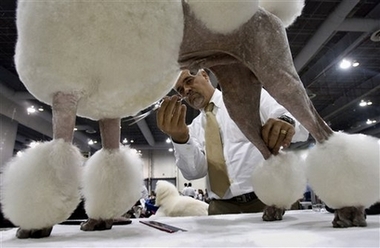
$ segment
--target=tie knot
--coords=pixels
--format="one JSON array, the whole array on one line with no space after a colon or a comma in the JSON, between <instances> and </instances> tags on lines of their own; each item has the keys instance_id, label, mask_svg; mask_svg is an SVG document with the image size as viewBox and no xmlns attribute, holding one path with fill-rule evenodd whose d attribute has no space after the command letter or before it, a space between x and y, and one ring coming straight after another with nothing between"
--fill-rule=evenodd
<instances>
[{"instance_id":1,"label":"tie knot","mask_svg":"<svg viewBox=\"0 0 380 248\"><path fill-rule=\"evenodd\" d=\"M212 112L214 107L214 103L212 102L211 102L206 106L205 111L206 112Z\"/></svg>"}]
</instances>

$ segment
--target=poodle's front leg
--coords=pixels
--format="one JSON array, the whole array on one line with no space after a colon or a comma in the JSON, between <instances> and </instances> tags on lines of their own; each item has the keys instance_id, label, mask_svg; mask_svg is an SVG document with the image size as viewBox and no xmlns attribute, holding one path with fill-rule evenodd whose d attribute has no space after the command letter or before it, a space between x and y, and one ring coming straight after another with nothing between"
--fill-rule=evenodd
<instances>
[{"instance_id":1,"label":"poodle's front leg","mask_svg":"<svg viewBox=\"0 0 380 248\"><path fill-rule=\"evenodd\" d=\"M274 206L268 206L264 209L262 219L265 221L271 221L282 220L282 218L285 213L285 208L282 208Z\"/></svg>"},{"instance_id":2,"label":"poodle's front leg","mask_svg":"<svg viewBox=\"0 0 380 248\"><path fill-rule=\"evenodd\" d=\"M113 224L114 219L119 217L134 205L135 202L140 198L142 182L142 162L140 158L136 153L128 147L120 147L120 117L113 119L103 119L99 121L102 140L102 149L98 151L86 162L84 176L83 194L85 198L85 209L89 219L81 224L81 230L86 231L102 230L111 229Z\"/></svg>"},{"instance_id":3,"label":"poodle's front leg","mask_svg":"<svg viewBox=\"0 0 380 248\"><path fill-rule=\"evenodd\" d=\"M110 151L115 151L119 149L120 131L119 132L120 122L120 118L114 119L103 119L99 121L100 133L101 131L102 145L103 149ZM91 196L88 194L85 195L88 201L85 205L87 214L89 215L89 219L81 224L81 230L85 231L104 230L111 229L113 224L113 219L111 216L103 218L92 213L91 209L89 206L91 203ZM103 199L93 199L97 202L103 201ZM93 191L92 194L96 194ZM87 187L87 185L84 186Z\"/></svg>"},{"instance_id":4,"label":"poodle's front leg","mask_svg":"<svg viewBox=\"0 0 380 248\"><path fill-rule=\"evenodd\" d=\"M244 134L255 146L261 153L266 160L271 156L271 152L262 138L261 133L262 126L259 112L261 89L261 85L253 73L241 64L237 63L227 65L218 65L210 68L217 78L221 86L223 94L223 99L229 114L239 128Z\"/></svg>"},{"instance_id":5,"label":"poodle's front leg","mask_svg":"<svg viewBox=\"0 0 380 248\"><path fill-rule=\"evenodd\" d=\"M261 136L261 121L259 113L259 109L261 86L254 74L241 64L236 63L225 66L220 65L209 68L215 73L220 83L223 93L223 98L230 115L249 140L259 149L266 161L255 166L256 167L253 183L256 194L267 206L263 214L263 220L268 221L282 220L285 210L301 196L306 186L306 179L297 157L291 153L287 154L281 153L277 156L271 156L271 152L264 142Z\"/></svg>"}]
</instances>

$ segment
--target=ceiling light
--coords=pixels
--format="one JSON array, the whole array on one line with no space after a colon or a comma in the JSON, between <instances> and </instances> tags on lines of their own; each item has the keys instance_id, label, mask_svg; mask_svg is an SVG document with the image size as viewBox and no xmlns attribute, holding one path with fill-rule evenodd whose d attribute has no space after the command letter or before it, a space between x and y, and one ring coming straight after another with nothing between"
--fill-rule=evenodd
<instances>
[{"instance_id":1,"label":"ceiling light","mask_svg":"<svg viewBox=\"0 0 380 248\"><path fill-rule=\"evenodd\" d=\"M367 119L366 124L370 125L376 123L376 120L373 120Z\"/></svg>"},{"instance_id":2,"label":"ceiling light","mask_svg":"<svg viewBox=\"0 0 380 248\"><path fill-rule=\"evenodd\" d=\"M28 115L31 114L35 113L36 111L35 107L33 106L31 106L27 108L27 111Z\"/></svg>"},{"instance_id":3,"label":"ceiling light","mask_svg":"<svg viewBox=\"0 0 380 248\"><path fill-rule=\"evenodd\" d=\"M166 141L166 143L170 143L171 142L170 138L167 138Z\"/></svg>"},{"instance_id":4,"label":"ceiling light","mask_svg":"<svg viewBox=\"0 0 380 248\"><path fill-rule=\"evenodd\" d=\"M91 140L91 138L88 142L88 145L93 145L97 143L97 141L95 140Z\"/></svg>"},{"instance_id":5,"label":"ceiling light","mask_svg":"<svg viewBox=\"0 0 380 248\"><path fill-rule=\"evenodd\" d=\"M134 140L130 140L131 143L134 143Z\"/></svg>"},{"instance_id":6,"label":"ceiling light","mask_svg":"<svg viewBox=\"0 0 380 248\"><path fill-rule=\"evenodd\" d=\"M75 127L74 126L74 131L77 131L79 129Z\"/></svg>"},{"instance_id":7,"label":"ceiling light","mask_svg":"<svg viewBox=\"0 0 380 248\"><path fill-rule=\"evenodd\" d=\"M340 64L340 68L342 69L346 69L350 68L352 64L351 65L351 61L344 59L343 59Z\"/></svg>"},{"instance_id":8,"label":"ceiling light","mask_svg":"<svg viewBox=\"0 0 380 248\"><path fill-rule=\"evenodd\" d=\"M168 150L169 152L173 152L174 151L173 148L169 148Z\"/></svg>"},{"instance_id":9,"label":"ceiling light","mask_svg":"<svg viewBox=\"0 0 380 248\"><path fill-rule=\"evenodd\" d=\"M128 142L127 138L124 138L122 141L123 144L127 144Z\"/></svg>"},{"instance_id":10,"label":"ceiling light","mask_svg":"<svg viewBox=\"0 0 380 248\"><path fill-rule=\"evenodd\" d=\"M353 62L352 66L355 67L359 66L359 62L355 61L356 62Z\"/></svg>"},{"instance_id":11,"label":"ceiling light","mask_svg":"<svg viewBox=\"0 0 380 248\"><path fill-rule=\"evenodd\" d=\"M360 101L359 106L363 107L372 105L372 102L371 101L367 101L361 100L361 103Z\"/></svg>"}]
</instances>

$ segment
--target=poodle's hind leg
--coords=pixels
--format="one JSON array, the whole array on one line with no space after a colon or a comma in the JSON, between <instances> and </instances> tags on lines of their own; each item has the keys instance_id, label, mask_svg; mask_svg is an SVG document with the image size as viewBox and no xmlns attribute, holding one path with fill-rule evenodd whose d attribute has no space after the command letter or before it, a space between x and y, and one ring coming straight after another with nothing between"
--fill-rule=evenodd
<instances>
[{"instance_id":1,"label":"poodle's hind leg","mask_svg":"<svg viewBox=\"0 0 380 248\"><path fill-rule=\"evenodd\" d=\"M85 231L104 230L111 229L115 218L118 218L135 204L135 202L141 198L142 174L143 162L137 153L128 147L120 147L120 118L113 119L103 119L99 122L103 148L97 152L85 163L83 193L85 200L85 209L89 219L81 224L81 230Z\"/></svg>"},{"instance_id":2,"label":"poodle's hind leg","mask_svg":"<svg viewBox=\"0 0 380 248\"><path fill-rule=\"evenodd\" d=\"M332 223L334 228L343 228L356 226L359 227L363 227L367 226L366 219L365 210L364 212L364 207L344 207L339 209L335 210L335 214L334 219Z\"/></svg>"},{"instance_id":3,"label":"poodle's hind leg","mask_svg":"<svg viewBox=\"0 0 380 248\"><path fill-rule=\"evenodd\" d=\"M380 158L379 153L380 143L379 139L361 134L349 134L336 132L327 140L322 144L317 144L314 148L310 150L305 160L306 168L306 173L309 184L317 195L324 201L327 206L337 210L333 224L334 227L366 226L362 206L369 206L379 200L380 190L380 177L379 170Z\"/></svg>"},{"instance_id":4,"label":"poodle's hind leg","mask_svg":"<svg viewBox=\"0 0 380 248\"><path fill-rule=\"evenodd\" d=\"M80 201L80 196L79 192L80 184L80 174L83 158L79 150L71 144L73 136L78 98L71 94L55 93L52 106L53 112L53 140L48 142L38 143L34 146L24 151L21 155L14 158L6 165L3 172L2 197L2 204L4 215L20 228L15 235L20 239L31 238L41 238L49 236L54 225L67 219L74 210Z\"/></svg>"},{"instance_id":5,"label":"poodle's hind leg","mask_svg":"<svg viewBox=\"0 0 380 248\"><path fill-rule=\"evenodd\" d=\"M253 71L266 90L271 95L295 117L310 133L318 142L322 142L330 137L334 133L317 112L307 94L294 66L285 29L281 21L273 15L261 9L255 15L245 27L244 34L248 36L245 38L246 42L244 48L241 52L242 61Z\"/></svg>"}]
</instances>

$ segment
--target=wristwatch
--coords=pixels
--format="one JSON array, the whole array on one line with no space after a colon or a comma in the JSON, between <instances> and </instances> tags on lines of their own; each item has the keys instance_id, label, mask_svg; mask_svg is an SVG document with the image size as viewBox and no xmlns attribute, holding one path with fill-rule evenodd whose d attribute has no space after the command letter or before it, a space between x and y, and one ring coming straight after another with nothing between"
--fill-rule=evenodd
<instances>
[{"instance_id":1,"label":"wristwatch","mask_svg":"<svg viewBox=\"0 0 380 248\"><path fill-rule=\"evenodd\" d=\"M294 127L295 127L295 123L294 119L286 115L281 115L281 116L277 118L281 120L282 120L290 124Z\"/></svg>"}]
</instances>

